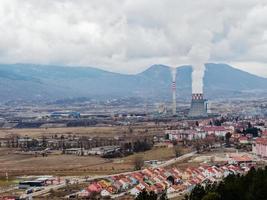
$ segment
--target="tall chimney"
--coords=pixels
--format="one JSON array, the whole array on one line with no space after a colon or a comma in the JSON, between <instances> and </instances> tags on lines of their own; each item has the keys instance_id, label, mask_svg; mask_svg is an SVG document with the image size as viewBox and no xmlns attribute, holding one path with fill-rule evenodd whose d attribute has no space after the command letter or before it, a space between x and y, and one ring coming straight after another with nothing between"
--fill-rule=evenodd
<instances>
[{"instance_id":1,"label":"tall chimney","mask_svg":"<svg viewBox=\"0 0 267 200\"><path fill-rule=\"evenodd\" d=\"M172 102L173 100L172 105L172 114L175 115L176 115L176 68L172 68L171 70L172 76Z\"/></svg>"}]
</instances>

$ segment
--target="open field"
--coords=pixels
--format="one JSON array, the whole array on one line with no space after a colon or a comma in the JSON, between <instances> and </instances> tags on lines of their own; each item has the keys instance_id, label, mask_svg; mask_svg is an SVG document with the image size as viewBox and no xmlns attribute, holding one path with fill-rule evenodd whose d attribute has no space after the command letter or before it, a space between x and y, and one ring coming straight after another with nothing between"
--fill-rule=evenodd
<instances>
[{"instance_id":1,"label":"open field","mask_svg":"<svg viewBox=\"0 0 267 200\"><path fill-rule=\"evenodd\" d=\"M172 148L154 148L148 151L139 153L122 158L110 159L105 159L100 157L94 156L86 156L82 157L74 155L63 155L59 153L57 154L48 155L48 157L42 157L40 156L36 157L33 155L18 154L12 149L8 149L0 148L0 177L4 177L6 172L8 172L10 176L33 175L44 175L48 174L65 176L63 175L91 175L108 174L112 174L121 172L130 171L134 169L134 160L136 156L141 156L145 160L166 160L170 159L174 157L174 153Z\"/></svg>"},{"instance_id":2,"label":"open field","mask_svg":"<svg viewBox=\"0 0 267 200\"><path fill-rule=\"evenodd\" d=\"M175 164L168 166L171 167L176 167L182 170L184 170L189 167L197 167L201 165L202 164L208 164L212 162L212 160L216 163L220 163L225 162L226 154L231 153L235 153L236 151L232 149L217 149L217 150L209 152L205 152L203 153L197 154L181 162L176 162Z\"/></svg>"},{"instance_id":3,"label":"open field","mask_svg":"<svg viewBox=\"0 0 267 200\"><path fill-rule=\"evenodd\" d=\"M18 183L16 181L12 179L7 181L6 179L0 179L0 188L7 187L16 183Z\"/></svg>"},{"instance_id":4,"label":"open field","mask_svg":"<svg viewBox=\"0 0 267 200\"><path fill-rule=\"evenodd\" d=\"M77 127L55 128L42 128L20 129L0 129L0 137L4 137L12 135L26 136L25 135L32 137L39 137L43 135L48 135L46 136L58 134L59 135L74 135L72 134L79 135L95 137L97 136L102 137L109 137L117 135L121 135L129 133L129 127L127 126L112 126L108 127L107 126L103 127ZM143 134L145 129L147 129L147 134L159 133L164 128L160 128L154 125L135 125L137 126L132 126L133 132L133 134Z\"/></svg>"}]
</instances>

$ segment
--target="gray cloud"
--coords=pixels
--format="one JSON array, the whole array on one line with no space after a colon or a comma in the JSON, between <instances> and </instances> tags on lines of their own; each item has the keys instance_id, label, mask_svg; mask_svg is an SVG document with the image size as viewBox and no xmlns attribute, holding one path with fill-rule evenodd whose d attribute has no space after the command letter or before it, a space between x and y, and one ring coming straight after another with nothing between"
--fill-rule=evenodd
<instances>
[{"instance_id":1,"label":"gray cloud","mask_svg":"<svg viewBox=\"0 0 267 200\"><path fill-rule=\"evenodd\" d=\"M101 66L108 70L132 73L137 72L152 64L158 63L176 66L183 64L194 64L198 59L202 62L223 62L235 64L252 72L267 76L267 71L265 67L267 60L266 54L267 46L267 0L200 0L196 1L168 0L114 0L110 1L98 0L37 0L0 0L0 62L5 63L25 62L30 63ZM259 63L256 68L254 63Z\"/></svg>"}]
</instances>

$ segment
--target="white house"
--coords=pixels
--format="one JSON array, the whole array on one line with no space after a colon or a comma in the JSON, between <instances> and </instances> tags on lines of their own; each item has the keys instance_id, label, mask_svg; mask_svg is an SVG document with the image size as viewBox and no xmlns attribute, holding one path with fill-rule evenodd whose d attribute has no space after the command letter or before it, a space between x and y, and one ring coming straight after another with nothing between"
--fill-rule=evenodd
<instances>
[{"instance_id":1,"label":"white house","mask_svg":"<svg viewBox=\"0 0 267 200\"><path fill-rule=\"evenodd\" d=\"M105 189L103 189L100 194L102 197L106 197L111 195L110 192Z\"/></svg>"},{"instance_id":2,"label":"white house","mask_svg":"<svg viewBox=\"0 0 267 200\"><path fill-rule=\"evenodd\" d=\"M139 187L137 186L135 187L130 190L130 194L134 196L136 196L143 190Z\"/></svg>"}]
</instances>

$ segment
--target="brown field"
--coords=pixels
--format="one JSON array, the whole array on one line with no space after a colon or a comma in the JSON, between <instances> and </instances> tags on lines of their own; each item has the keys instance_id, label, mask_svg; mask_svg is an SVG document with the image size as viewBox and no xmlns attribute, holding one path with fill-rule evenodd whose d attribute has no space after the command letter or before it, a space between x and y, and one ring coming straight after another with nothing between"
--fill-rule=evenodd
<instances>
[{"instance_id":1,"label":"brown field","mask_svg":"<svg viewBox=\"0 0 267 200\"><path fill-rule=\"evenodd\" d=\"M144 160L166 160L174 157L173 148L155 148L151 150L145 152L139 153L122 158L112 159L106 159L95 156L86 156L82 157L74 155L63 155L59 153L57 154L50 155L47 157L42 157L40 156L36 157L33 155L26 155L18 154L12 149L6 149L0 148L0 177L4 177L6 172L8 172L10 176L35 175L63 175L61 176L70 175L87 175L110 174L134 170L134 160L136 156L142 156Z\"/></svg>"},{"instance_id":2,"label":"brown field","mask_svg":"<svg viewBox=\"0 0 267 200\"><path fill-rule=\"evenodd\" d=\"M58 134L59 135L63 134L70 135L74 134L77 135L89 136L93 137L95 136L108 137L116 135L120 135L129 133L129 128L126 126L106 126L104 127L77 127L55 128L42 128L20 129L0 129L0 137L5 137L11 135L15 135L24 136L26 135L32 137L38 137L44 135L48 135L46 136ZM146 128L148 131L148 133L159 133L164 128L157 127L153 125L137 125L132 127L133 129L133 133L136 134L140 133L140 134L145 132L143 132Z\"/></svg>"}]
</instances>

